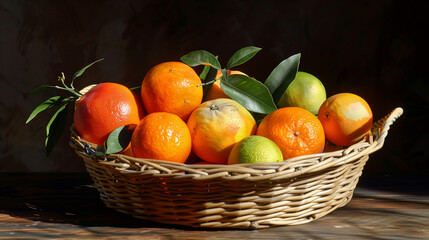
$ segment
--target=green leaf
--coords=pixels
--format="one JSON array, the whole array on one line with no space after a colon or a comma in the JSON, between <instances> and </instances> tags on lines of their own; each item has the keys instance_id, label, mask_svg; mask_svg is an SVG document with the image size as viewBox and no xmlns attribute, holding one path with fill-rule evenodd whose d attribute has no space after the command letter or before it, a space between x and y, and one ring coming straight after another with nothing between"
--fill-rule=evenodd
<instances>
[{"instance_id":1,"label":"green leaf","mask_svg":"<svg viewBox=\"0 0 429 240\"><path fill-rule=\"evenodd\" d=\"M211 67L209 65L205 65L202 72L201 72L199 76L202 82L204 83L207 75L209 72Z\"/></svg>"},{"instance_id":2,"label":"green leaf","mask_svg":"<svg viewBox=\"0 0 429 240\"><path fill-rule=\"evenodd\" d=\"M221 80L228 81L230 74L229 76L229 71L226 69L222 69L220 70L222 74Z\"/></svg>"},{"instance_id":3,"label":"green leaf","mask_svg":"<svg viewBox=\"0 0 429 240\"><path fill-rule=\"evenodd\" d=\"M131 137L136 126L136 124L130 124L123 126L119 127L110 133L107 140L104 145L106 155L107 154L117 153L122 151L127 148L131 140Z\"/></svg>"},{"instance_id":4,"label":"green leaf","mask_svg":"<svg viewBox=\"0 0 429 240\"><path fill-rule=\"evenodd\" d=\"M135 91L136 90L141 89L141 86L138 86L130 88L131 91Z\"/></svg>"},{"instance_id":5,"label":"green leaf","mask_svg":"<svg viewBox=\"0 0 429 240\"><path fill-rule=\"evenodd\" d=\"M292 56L282 61L271 73L264 83L264 84L269 90L273 97L275 103L278 103L280 99L286 90L289 85L294 79L298 70L300 59L301 53Z\"/></svg>"},{"instance_id":6,"label":"green leaf","mask_svg":"<svg viewBox=\"0 0 429 240\"><path fill-rule=\"evenodd\" d=\"M66 97L56 96L50 98L35 108L26 121L26 125L29 122L40 113L46 110L59 105L66 102L68 102L72 99L70 97L64 98Z\"/></svg>"},{"instance_id":7,"label":"green leaf","mask_svg":"<svg viewBox=\"0 0 429 240\"><path fill-rule=\"evenodd\" d=\"M58 142L65 128L65 126L67 119L67 115L69 103L68 101L67 103L61 106L53 116L48 123L46 127L46 139L45 144L46 152L47 156L49 156L57 142Z\"/></svg>"},{"instance_id":8,"label":"green leaf","mask_svg":"<svg viewBox=\"0 0 429 240\"><path fill-rule=\"evenodd\" d=\"M255 79L242 75L230 75L227 81L223 80L220 83L222 90L229 96L233 99L238 102L250 111L258 113L267 114L271 113L277 109L269 92L266 86L265 86L260 82Z\"/></svg>"},{"instance_id":9,"label":"green leaf","mask_svg":"<svg viewBox=\"0 0 429 240\"><path fill-rule=\"evenodd\" d=\"M201 65L205 65L209 64L214 68L219 70L221 67L219 62L215 56L209 52L204 50L198 50L189 53L181 57L180 60L186 64L192 67L198 66Z\"/></svg>"},{"instance_id":10,"label":"green leaf","mask_svg":"<svg viewBox=\"0 0 429 240\"><path fill-rule=\"evenodd\" d=\"M202 81L202 82L206 84L203 85L203 100L204 102L214 82L218 70L215 69L209 66L205 66L204 69L208 68L209 69L208 72Z\"/></svg>"},{"instance_id":11,"label":"green leaf","mask_svg":"<svg viewBox=\"0 0 429 240\"><path fill-rule=\"evenodd\" d=\"M226 67L228 69L235 67L244 63L251 59L255 54L261 50L261 48L250 46L241 49L234 53L232 57L229 60Z\"/></svg>"},{"instance_id":12,"label":"green leaf","mask_svg":"<svg viewBox=\"0 0 429 240\"><path fill-rule=\"evenodd\" d=\"M73 85L73 83L76 78L81 76L85 71L87 69L93 65L94 64L103 60L105 59L103 58L101 59L100 59L96 61L95 61L88 65L76 72L73 76L71 85Z\"/></svg>"},{"instance_id":13,"label":"green leaf","mask_svg":"<svg viewBox=\"0 0 429 240\"><path fill-rule=\"evenodd\" d=\"M32 90L28 96L29 96L29 97L45 91L53 88L58 88L55 86L46 85L42 85Z\"/></svg>"}]
</instances>

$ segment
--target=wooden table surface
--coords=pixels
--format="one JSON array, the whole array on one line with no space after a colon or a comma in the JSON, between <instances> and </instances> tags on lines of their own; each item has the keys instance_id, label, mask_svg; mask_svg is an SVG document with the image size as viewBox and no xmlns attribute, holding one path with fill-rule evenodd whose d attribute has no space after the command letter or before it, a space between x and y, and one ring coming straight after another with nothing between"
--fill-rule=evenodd
<instances>
[{"instance_id":1,"label":"wooden table surface","mask_svg":"<svg viewBox=\"0 0 429 240\"><path fill-rule=\"evenodd\" d=\"M97 193L87 173L0 173L0 239L138 239L429 239L429 190L427 178L409 180L399 179L390 180L366 179L361 179L353 198L348 205L335 211L324 217L308 224L293 226L277 227L263 230L199 229L159 224L133 218L106 208L99 198ZM371 184L371 188L366 187Z\"/></svg>"}]
</instances>

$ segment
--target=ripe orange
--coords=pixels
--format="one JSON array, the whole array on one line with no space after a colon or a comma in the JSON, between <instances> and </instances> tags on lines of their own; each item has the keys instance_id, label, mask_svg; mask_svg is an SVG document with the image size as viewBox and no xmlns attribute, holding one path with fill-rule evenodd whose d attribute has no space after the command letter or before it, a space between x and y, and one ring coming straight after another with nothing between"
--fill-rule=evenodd
<instances>
[{"instance_id":1,"label":"ripe orange","mask_svg":"<svg viewBox=\"0 0 429 240\"><path fill-rule=\"evenodd\" d=\"M118 127L130 124L138 124L143 116L143 110L139 99L133 92L123 85L115 83L100 83L92 88L76 101L74 115L74 126L76 130L82 138L92 143L102 146L107 139L109 134Z\"/></svg>"},{"instance_id":2,"label":"ripe orange","mask_svg":"<svg viewBox=\"0 0 429 240\"><path fill-rule=\"evenodd\" d=\"M188 157L191 151L191 136L186 124L181 118L174 114L163 112L156 112L145 116L137 126L133 133L131 140L131 147L135 157L163 160L174 162L184 163Z\"/></svg>"},{"instance_id":3,"label":"ripe orange","mask_svg":"<svg viewBox=\"0 0 429 240\"><path fill-rule=\"evenodd\" d=\"M218 79L214 82L207 95L206 100L213 100L219 98L230 98L229 96L224 93L220 86L220 82L221 80L219 79L222 75L221 71L219 69L215 78L216 79ZM234 71L229 70L228 73L230 75L244 75L248 76L246 74L240 71Z\"/></svg>"},{"instance_id":4,"label":"ripe orange","mask_svg":"<svg viewBox=\"0 0 429 240\"><path fill-rule=\"evenodd\" d=\"M220 98L202 103L198 108L194 110L188 120L187 124L192 137L192 149L195 154L203 160L208 162L225 164L227 163L229 154L234 144L246 137L252 135L256 132L256 123L250 112L237 102L231 99Z\"/></svg>"},{"instance_id":5,"label":"ripe orange","mask_svg":"<svg viewBox=\"0 0 429 240\"><path fill-rule=\"evenodd\" d=\"M282 152L284 160L285 159L308 154L319 153L323 151L325 142L325 137L322 125L315 115L305 109L297 107L284 107L286 108L281 108L271 113L264 118L260 124L257 131L257 135L267 137L276 143Z\"/></svg>"},{"instance_id":6,"label":"ripe orange","mask_svg":"<svg viewBox=\"0 0 429 240\"><path fill-rule=\"evenodd\" d=\"M192 68L185 64L180 62L164 62L153 67L146 75L142 83L141 94L142 100L146 110L148 113L159 112L169 112L177 115L185 121L196 107L198 107L202 100L203 94L203 90L202 86L198 86L201 82L200 78Z\"/></svg>"},{"instance_id":7,"label":"ripe orange","mask_svg":"<svg viewBox=\"0 0 429 240\"><path fill-rule=\"evenodd\" d=\"M367 102L359 96L351 93L341 93L329 97L321 106L318 113L318 117L324 128L326 138L334 144L342 146L349 146L355 143L361 139L370 131L373 121L373 117L372 112Z\"/></svg>"}]
</instances>

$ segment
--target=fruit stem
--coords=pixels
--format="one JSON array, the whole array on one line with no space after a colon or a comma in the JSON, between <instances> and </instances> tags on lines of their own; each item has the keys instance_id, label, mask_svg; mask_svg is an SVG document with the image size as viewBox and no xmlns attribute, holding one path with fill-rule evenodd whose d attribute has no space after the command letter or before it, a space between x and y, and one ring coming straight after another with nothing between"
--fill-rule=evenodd
<instances>
[{"instance_id":1,"label":"fruit stem","mask_svg":"<svg viewBox=\"0 0 429 240\"><path fill-rule=\"evenodd\" d=\"M74 87L73 88L73 84L71 84L71 87L68 87L65 83L65 76L63 72L61 72L61 76L58 77L58 81L60 81L64 87L55 86L59 89L66 90L73 94L74 95L79 98L83 95L79 93L78 93Z\"/></svg>"},{"instance_id":2,"label":"fruit stem","mask_svg":"<svg viewBox=\"0 0 429 240\"><path fill-rule=\"evenodd\" d=\"M204 83L198 84L197 87L205 86L206 85L212 84L218 79L215 79Z\"/></svg>"},{"instance_id":3,"label":"fruit stem","mask_svg":"<svg viewBox=\"0 0 429 240\"><path fill-rule=\"evenodd\" d=\"M215 105L213 104L210 106L210 110L214 111L212 110L218 110L218 107Z\"/></svg>"}]
</instances>

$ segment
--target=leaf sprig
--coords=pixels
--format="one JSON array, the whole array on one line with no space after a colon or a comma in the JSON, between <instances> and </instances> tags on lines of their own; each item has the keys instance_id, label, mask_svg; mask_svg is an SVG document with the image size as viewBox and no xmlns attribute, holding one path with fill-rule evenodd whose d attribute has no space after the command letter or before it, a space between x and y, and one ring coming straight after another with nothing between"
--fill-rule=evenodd
<instances>
[{"instance_id":1,"label":"leaf sprig","mask_svg":"<svg viewBox=\"0 0 429 240\"><path fill-rule=\"evenodd\" d=\"M45 143L46 155L49 156L57 142L59 141L60 137L64 131L68 113L70 106L73 106L72 102L80 98L82 95L73 85L75 79L81 76L85 71L87 69L96 63L104 59L99 59L76 72L73 76L69 87L66 83L66 79L63 72L58 78L58 80L62 86L42 85L34 89L29 95L30 96L40 93L44 92L50 89L55 89L68 91L72 95L67 97L59 96L55 96L48 99L34 109L26 121L26 125L32 120L39 114L49 109L58 107L58 109L51 118L46 127L46 136Z\"/></svg>"},{"instance_id":2,"label":"leaf sprig","mask_svg":"<svg viewBox=\"0 0 429 240\"><path fill-rule=\"evenodd\" d=\"M296 75L300 61L300 54L296 54L282 61L271 73L263 83L253 78L243 75L228 75L228 70L238 66L248 61L258 53L262 48L250 46L241 49L234 53L227 63L226 68L222 68L217 58L211 53L204 50L194 51L185 55L180 58L182 62L192 67L201 65L205 65L203 72L199 75L203 82L204 92L204 99L216 79L214 79L218 70L220 70L222 74L220 81L220 86L224 93L245 107L245 108L259 116L264 116L276 110L279 101L285 91Z\"/></svg>"}]
</instances>

